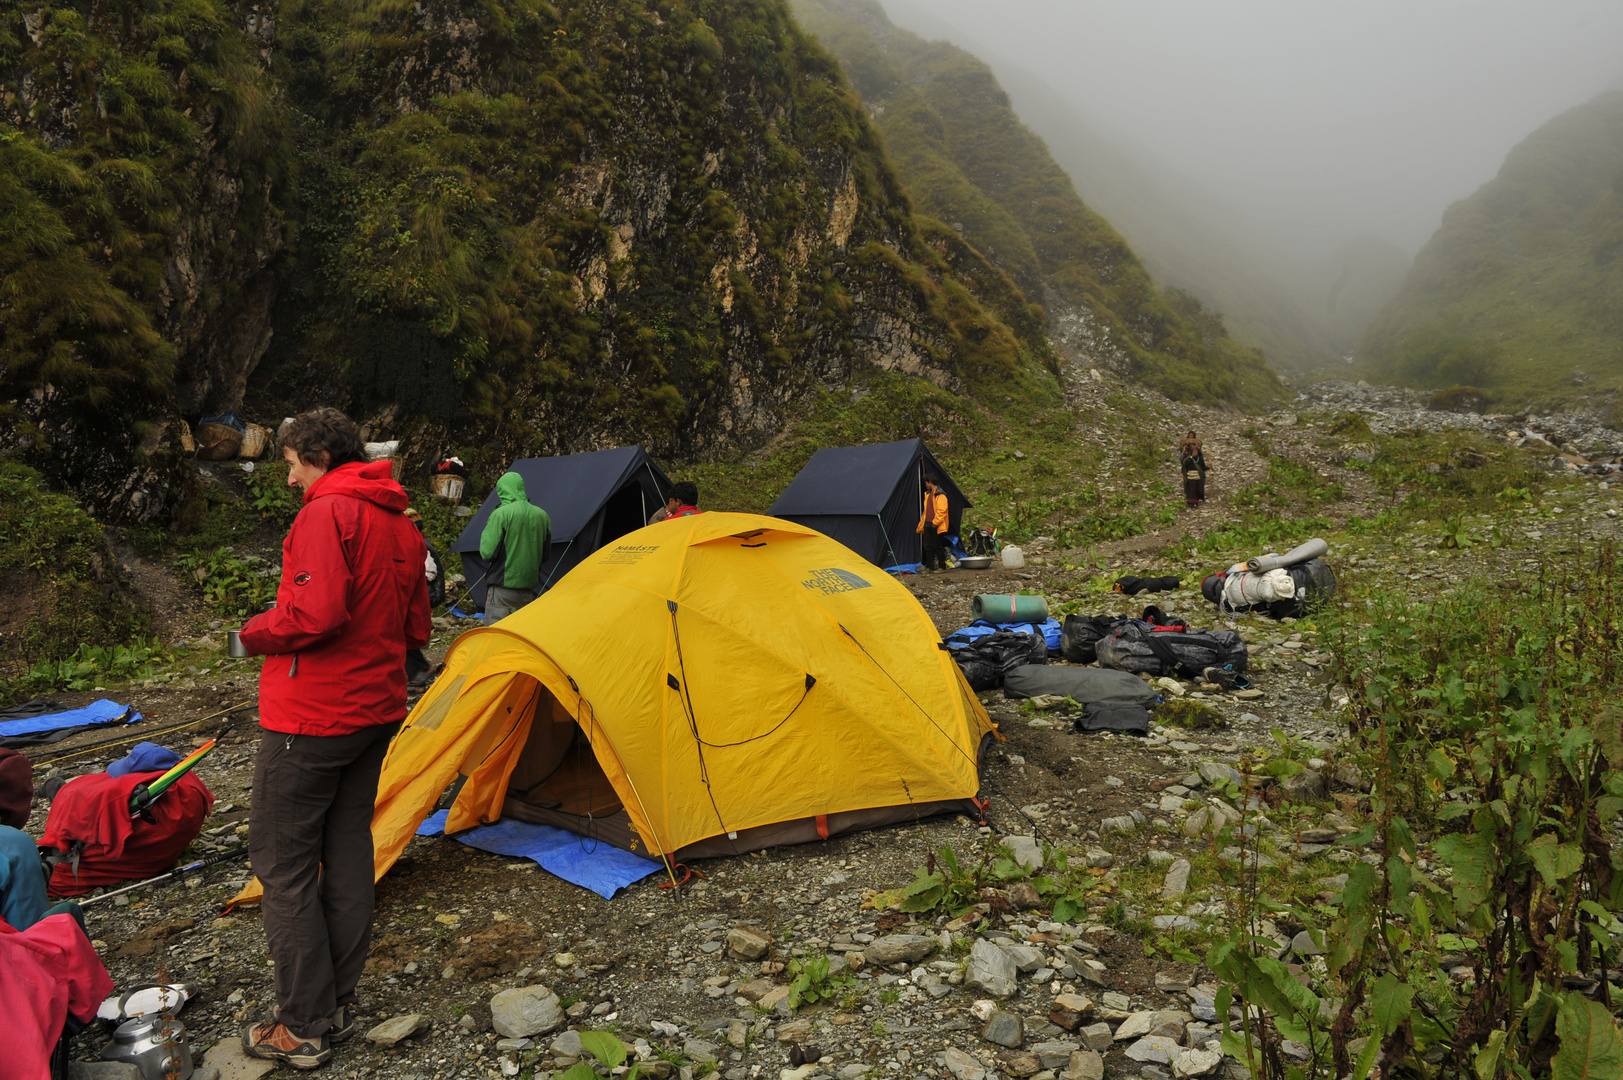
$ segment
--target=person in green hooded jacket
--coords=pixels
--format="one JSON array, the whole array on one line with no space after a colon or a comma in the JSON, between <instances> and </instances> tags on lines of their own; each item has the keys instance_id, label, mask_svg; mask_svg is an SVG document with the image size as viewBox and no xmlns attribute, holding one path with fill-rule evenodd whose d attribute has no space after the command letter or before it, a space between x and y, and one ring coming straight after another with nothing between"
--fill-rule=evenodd
<instances>
[{"instance_id":1,"label":"person in green hooded jacket","mask_svg":"<svg viewBox=\"0 0 1623 1080\"><path fill-rule=\"evenodd\" d=\"M489 565L485 602L485 615L490 622L498 621L533 600L540 580L540 568L550 549L551 537L550 519L547 512L529 502L521 475L511 471L504 474L495 485L501 504L492 512L481 535L479 554Z\"/></svg>"}]
</instances>

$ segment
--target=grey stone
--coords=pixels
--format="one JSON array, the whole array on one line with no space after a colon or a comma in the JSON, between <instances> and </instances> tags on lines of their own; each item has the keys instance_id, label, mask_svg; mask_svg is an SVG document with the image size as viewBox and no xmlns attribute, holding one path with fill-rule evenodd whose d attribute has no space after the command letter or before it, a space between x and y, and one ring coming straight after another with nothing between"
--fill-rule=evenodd
<instances>
[{"instance_id":1,"label":"grey stone","mask_svg":"<svg viewBox=\"0 0 1623 1080\"><path fill-rule=\"evenodd\" d=\"M493 996L490 1003L492 1029L499 1035L511 1038L521 1038L550 1032L563 1025L564 1015L558 996L546 986L534 985L529 987L502 991Z\"/></svg>"},{"instance_id":2,"label":"grey stone","mask_svg":"<svg viewBox=\"0 0 1623 1080\"><path fill-rule=\"evenodd\" d=\"M191 1075L191 1080L221 1080L221 1074L218 1068L212 1066L196 1067Z\"/></svg>"},{"instance_id":3,"label":"grey stone","mask_svg":"<svg viewBox=\"0 0 1623 1080\"><path fill-rule=\"evenodd\" d=\"M1241 773L1231 766L1218 762L1207 761L1199 764L1197 770L1203 781L1207 784L1232 783L1237 785L1242 783L1243 778Z\"/></svg>"},{"instance_id":4,"label":"grey stone","mask_svg":"<svg viewBox=\"0 0 1623 1080\"><path fill-rule=\"evenodd\" d=\"M277 1068L276 1062L247 1056L242 1049L240 1038L227 1037L218 1042L204 1054L202 1066L219 1070L221 1080L259 1080Z\"/></svg>"},{"instance_id":5,"label":"grey stone","mask_svg":"<svg viewBox=\"0 0 1623 1080\"><path fill-rule=\"evenodd\" d=\"M1062 1040L1051 1040L1034 1044L1029 1050L1038 1057L1041 1069L1056 1070L1066 1067L1072 1053L1080 1049L1078 1042Z\"/></svg>"},{"instance_id":6,"label":"grey stone","mask_svg":"<svg viewBox=\"0 0 1623 1080\"><path fill-rule=\"evenodd\" d=\"M1178 1053L1171 1062L1173 1076L1182 1080L1189 1078L1202 1077L1214 1074L1222 1064L1224 1055L1220 1052L1201 1049L1187 1049Z\"/></svg>"},{"instance_id":7,"label":"grey stone","mask_svg":"<svg viewBox=\"0 0 1623 1080\"><path fill-rule=\"evenodd\" d=\"M1219 1019L1215 1009L1215 992L1201 987L1194 987L1187 992L1191 1002L1191 1013L1197 1019L1215 1023Z\"/></svg>"},{"instance_id":8,"label":"grey stone","mask_svg":"<svg viewBox=\"0 0 1623 1080\"><path fill-rule=\"evenodd\" d=\"M1078 1033L1082 1036L1088 1047L1096 1051L1106 1051L1113 1045L1113 1033L1108 1024L1103 1022L1099 1022L1081 1028Z\"/></svg>"},{"instance_id":9,"label":"grey stone","mask_svg":"<svg viewBox=\"0 0 1623 1080\"><path fill-rule=\"evenodd\" d=\"M1114 1035L1114 1042L1136 1040L1152 1033L1156 1028L1159 1017L1158 1011L1141 1011L1134 1013L1121 1023Z\"/></svg>"},{"instance_id":10,"label":"grey stone","mask_svg":"<svg viewBox=\"0 0 1623 1080\"><path fill-rule=\"evenodd\" d=\"M1089 848L1085 854L1087 867L1099 869L1109 869L1114 865L1115 859L1113 854L1101 848Z\"/></svg>"},{"instance_id":11,"label":"grey stone","mask_svg":"<svg viewBox=\"0 0 1623 1080\"><path fill-rule=\"evenodd\" d=\"M1162 897L1169 899L1183 895L1187 890L1189 877L1191 870L1191 864L1187 859L1179 858L1172 862L1168 869L1163 882Z\"/></svg>"},{"instance_id":12,"label":"grey stone","mask_svg":"<svg viewBox=\"0 0 1623 1080\"><path fill-rule=\"evenodd\" d=\"M1024 1032L1023 1023L1019 1015L1001 1010L995 1010L989 1018L982 1033L982 1037L987 1041L1009 1048L1017 1048L1024 1042Z\"/></svg>"},{"instance_id":13,"label":"grey stone","mask_svg":"<svg viewBox=\"0 0 1623 1080\"><path fill-rule=\"evenodd\" d=\"M1131 1009L1131 1001L1127 995L1117 992L1107 992L1101 995L1101 1003L1107 1008L1124 1013Z\"/></svg>"},{"instance_id":14,"label":"grey stone","mask_svg":"<svg viewBox=\"0 0 1623 1080\"><path fill-rule=\"evenodd\" d=\"M586 1053L579 1032L572 1030L565 1030L552 1040L548 1048L551 1054L555 1057L580 1058Z\"/></svg>"},{"instance_id":15,"label":"grey stone","mask_svg":"<svg viewBox=\"0 0 1623 1080\"><path fill-rule=\"evenodd\" d=\"M1147 819L1141 811L1133 810L1131 814L1106 818L1101 821L1100 828L1102 832L1126 833L1134 831L1146 823Z\"/></svg>"},{"instance_id":16,"label":"grey stone","mask_svg":"<svg viewBox=\"0 0 1623 1080\"><path fill-rule=\"evenodd\" d=\"M1066 1068L1060 1075L1063 1080L1104 1080L1104 1061L1100 1054L1092 1050L1078 1050L1071 1055Z\"/></svg>"},{"instance_id":17,"label":"grey stone","mask_svg":"<svg viewBox=\"0 0 1623 1080\"><path fill-rule=\"evenodd\" d=\"M893 934L878 939L864 947L863 954L867 963L884 966L899 962L918 962L928 956L939 944L938 939L930 936L906 934Z\"/></svg>"},{"instance_id":18,"label":"grey stone","mask_svg":"<svg viewBox=\"0 0 1623 1080\"><path fill-rule=\"evenodd\" d=\"M86 1062L74 1062L69 1063L69 1080L143 1080L143 1075L139 1067L130 1062L112 1062L108 1061Z\"/></svg>"},{"instance_id":19,"label":"grey stone","mask_svg":"<svg viewBox=\"0 0 1623 1080\"><path fill-rule=\"evenodd\" d=\"M762 931L754 927L738 926L730 930L726 937L726 946L728 954L738 959L747 960L756 960L766 955L771 946L771 939Z\"/></svg>"},{"instance_id":20,"label":"grey stone","mask_svg":"<svg viewBox=\"0 0 1623 1080\"><path fill-rule=\"evenodd\" d=\"M1024 945L1008 945L1002 947L1020 972L1029 974L1039 969L1045 963L1045 956L1041 951L1033 947Z\"/></svg>"},{"instance_id":21,"label":"grey stone","mask_svg":"<svg viewBox=\"0 0 1623 1080\"><path fill-rule=\"evenodd\" d=\"M1319 934L1319 939L1316 943L1313 933L1307 930L1303 930L1294 937L1291 943L1291 950L1299 956L1312 956L1323 955L1325 951L1323 947L1323 936Z\"/></svg>"},{"instance_id":22,"label":"grey stone","mask_svg":"<svg viewBox=\"0 0 1623 1080\"><path fill-rule=\"evenodd\" d=\"M1140 1039L1128 1047L1124 1053L1129 1059L1143 1063L1167 1064L1182 1051L1175 1040L1162 1036L1151 1035Z\"/></svg>"},{"instance_id":23,"label":"grey stone","mask_svg":"<svg viewBox=\"0 0 1623 1080\"><path fill-rule=\"evenodd\" d=\"M366 1039L373 1044L386 1047L393 1046L416 1033L428 1023L424 1015L412 1013L393 1017L374 1026L366 1034Z\"/></svg>"},{"instance_id":24,"label":"grey stone","mask_svg":"<svg viewBox=\"0 0 1623 1080\"><path fill-rule=\"evenodd\" d=\"M943 1054L944 1062L948 1070L956 1080L985 1080L987 1074L985 1068L973 1057L967 1053L956 1048L947 1048Z\"/></svg>"},{"instance_id":25,"label":"grey stone","mask_svg":"<svg viewBox=\"0 0 1623 1080\"><path fill-rule=\"evenodd\" d=\"M688 1039L684 1045L684 1054L690 1058L700 1060L716 1061L719 1053L719 1047L715 1044L700 1039Z\"/></svg>"},{"instance_id":26,"label":"grey stone","mask_svg":"<svg viewBox=\"0 0 1623 1080\"><path fill-rule=\"evenodd\" d=\"M497 1041L495 1045L498 1052L521 1051L533 1049L536 1044L533 1040L526 1038L505 1038Z\"/></svg>"},{"instance_id":27,"label":"grey stone","mask_svg":"<svg viewBox=\"0 0 1623 1080\"><path fill-rule=\"evenodd\" d=\"M788 1043L806 1042L812 1037L814 1030L812 1021L808 1019L796 1019L779 1024L777 1028L777 1038L779 1042Z\"/></svg>"},{"instance_id":28,"label":"grey stone","mask_svg":"<svg viewBox=\"0 0 1623 1080\"><path fill-rule=\"evenodd\" d=\"M1016 991L1017 968L1014 961L1002 947L984 939L977 939L972 947L965 979L966 985L980 988L994 998L1004 998Z\"/></svg>"},{"instance_id":29,"label":"grey stone","mask_svg":"<svg viewBox=\"0 0 1623 1080\"><path fill-rule=\"evenodd\" d=\"M1154 929L1163 930L1195 929L1198 925L1193 918L1183 915L1158 915L1151 918Z\"/></svg>"},{"instance_id":30,"label":"grey stone","mask_svg":"<svg viewBox=\"0 0 1623 1080\"><path fill-rule=\"evenodd\" d=\"M1034 872L1042 869L1044 864L1043 852L1040 843L1032 836L1010 836L1004 838L1004 844L1008 846L1016 864Z\"/></svg>"},{"instance_id":31,"label":"grey stone","mask_svg":"<svg viewBox=\"0 0 1623 1080\"><path fill-rule=\"evenodd\" d=\"M1322 774L1312 769L1305 770L1280 782L1280 790L1287 799L1298 801L1311 801L1323 799L1327 793L1326 783Z\"/></svg>"},{"instance_id":32,"label":"grey stone","mask_svg":"<svg viewBox=\"0 0 1623 1080\"><path fill-rule=\"evenodd\" d=\"M1333 776L1337 787L1359 792L1367 791L1368 782L1362 770L1353 763L1344 763L1336 768Z\"/></svg>"},{"instance_id":33,"label":"grey stone","mask_svg":"<svg viewBox=\"0 0 1623 1080\"><path fill-rule=\"evenodd\" d=\"M862 1063L854 1063L847 1065L840 1070L838 1074L839 1080L861 1080L869 1067Z\"/></svg>"}]
</instances>

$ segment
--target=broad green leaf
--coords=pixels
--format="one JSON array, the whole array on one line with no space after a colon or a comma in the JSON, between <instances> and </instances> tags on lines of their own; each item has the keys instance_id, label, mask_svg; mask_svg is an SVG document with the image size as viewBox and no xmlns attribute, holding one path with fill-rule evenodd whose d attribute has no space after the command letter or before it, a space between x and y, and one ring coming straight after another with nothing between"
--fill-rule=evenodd
<instances>
[{"instance_id":1,"label":"broad green leaf","mask_svg":"<svg viewBox=\"0 0 1623 1080\"><path fill-rule=\"evenodd\" d=\"M1432 774L1440 780L1447 781L1455 775L1456 769L1456 762L1446 753L1440 749L1435 749L1427 756L1427 764Z\"/></svg>"},{"instance_id":2,"label":"broad green leaf","mask_svg":"<svg viewBox=\"0 0 1623 1080\"><path fill-rule=\"evenodd\" d=\"M1065 896L1056 901L1053 910L1053 921L1063 923L1072 921L1084 908L1081 902L1069 896Z\"/></svg>"},{"instance_id":3,"label":"broad green leaf","mask_svg":"<svg viewBox=\"0 0 1623 1080\"><path fill-rule=\"evenodd\" d=\"M1505 1029L1496 1029L1490 1033L1488 1043L1475 1056L1473 1064L1479 1080L1493 1080L1498 1074L1499 1064L1503 1054L1506 1034Z\"/></svg>"},{"instance_id":4,"label":"broad green leaf","mask_svg":"<svg viewBox=\"0 0 1623 1080\"><path fill-rule=\"evenodd\" d=\"M1412 1008L1413 988L1399 981L1395 975L1389 972L1378 979L1373 987L1370 999L1371 1014L1381 1029L1383 1035L1389 1035L1408 1019Z\"/></svg>"},{"instance_id":5,"label":"broad green leaf","mask_svg":"<svg viewBox=\"0 0 1623 1080\"><path fill-rule=\"evenodd\" d=\"M1582 851L1574 844L1560 844L1554 833L1547 833L1538 837L1526 846L1525 850L1547 885L1551 886L1577 872L1582 866Z\"/></svg>"},{"instance_id":6,"label":"broad green leaf","mask_svg":"<svg viewBox=\"0 0 1623 1080\"><path fill-rule=\"evenodd\" d=\"M1477 832L1444 836L1435 845L1436 855L1453 870L1453 891L1462 911L1479 906L1486 901L1495 865L1494 846L1489 836Z\"/></svg>"},{"instance_id":7,"label":"broad green leaf","mask_svg":"<svg viewBox=\"0 0 1623 1080\"><path fill-rule=\"evenodd\" d=\"M1623 709L1613 706L1603 710L1590 723L1590 730L1612 769L1623 768Z\"/></svg>"},{"instance_id":8,"label":"broad green leaf","mask_svg":"<svg viewBox=\"0 0 1623 1080\"><path fill-rule=\"evenodd\" d=\"M583 1062L575 1065L561 1074L556 1074L556 1080L600 1080L590 1065Z\"/></svg>"},{"instance_id":9,"label":"broad green leaf","mask_svg":"<svg viewBox=\"0 0 1623 1080\"><path fill-rule=\"evenodd\" d=\"M615 1035L602 1031L585 1031L580 1033L580 1039L582 1046L602 1063L612 1069L622 1064L626 1058L627 1052L625 1047Z\"/></svg>"},{"instance_id":10,"label":"broad green leaf","mask_svg":"<svg viewBox=\"0 0 1623 1080\"><path fill-rule=\"evenodd\" d=\"M1563 996L1556 1018L1556 1030L1561 1045L1551 1063L1553 1080L1614 1080L1623 1075L1623 1037L1619 1033L1617 1021L1605 1007L1573 991Z\"/></svg>"}]
</instances>

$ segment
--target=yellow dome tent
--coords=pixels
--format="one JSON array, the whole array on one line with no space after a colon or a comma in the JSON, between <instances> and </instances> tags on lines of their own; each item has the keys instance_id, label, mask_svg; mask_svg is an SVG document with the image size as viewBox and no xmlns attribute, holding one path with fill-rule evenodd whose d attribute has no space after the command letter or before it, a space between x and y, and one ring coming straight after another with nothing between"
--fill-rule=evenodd
<instances>
[{"instance_id":1,"label":"yellow dome tent","mask_svg":"<svg viewBox=\"0 0 1623 1080\"><path fill-rule=\"evenodd\" d=\"M996 730L924 611L905 587L847 548L810 528L764 516L713 512L649 525L593 553L543 596L495 626L464 634L448 651L445 670L407 718L382 768L373 823L377 873L388 870L449 787L461 780L444 827L449 834L507 817L565 827L666 862L746 851L972 807L982 745Z\"/></svg>"}]
</instances>

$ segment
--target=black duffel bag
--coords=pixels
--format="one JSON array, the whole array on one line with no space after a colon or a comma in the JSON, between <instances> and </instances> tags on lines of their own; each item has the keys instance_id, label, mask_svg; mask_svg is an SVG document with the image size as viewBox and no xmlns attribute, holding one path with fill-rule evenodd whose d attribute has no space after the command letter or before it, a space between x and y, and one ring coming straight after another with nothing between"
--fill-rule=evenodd
<instances>
[{"instance_id":1,"label":"black duffel bag","mask_svg":"<svg viewBox=\"0 0 1623 1080\"><path fill-rule=\"evenodd\" d=\"M1042 636L1011 631L999 631L979 638L972 643L951 650L954 660L958 663L971 687L978 692L1001 687L1008 672L1025 665L1045 663L1047 658L1046 642Z\"/></svg>"},{"instance_id":2,"label":"black duffel bag","mask_svg":"<svg viewBox=\"0 0 1623 1080\"><path fill-rule=\"evenodd\" d=\"M1178 627L1154 627L1140 620L1127 620L1096 644L1099 662L1104 666L1134 673L1148 673L1155 676L1176 674L1191 679L1199 679L1206 667L1226 668L1236 674L1245 672L1248 656L1246 646L1238 633L1230 630L1196 630Z\"/></svg>"},{"instance_id":3,"label":"black duffel bag","mask_svg":"<svg viewBox=\"0 0 1623 1080\"><path fill-rule=\"evenodd\" d=\"M1089 616L1075 614L1065 616L1062 627L1060 652L1067 662L1079 664L1093 664L1096 660L1096 643L1105 636L1122 620L1118 618Z\"/></svg>"}]
</instances>

